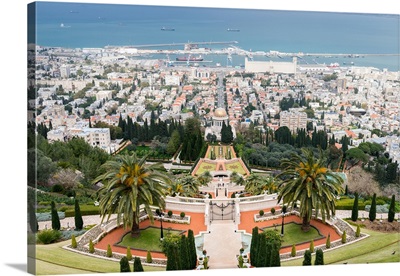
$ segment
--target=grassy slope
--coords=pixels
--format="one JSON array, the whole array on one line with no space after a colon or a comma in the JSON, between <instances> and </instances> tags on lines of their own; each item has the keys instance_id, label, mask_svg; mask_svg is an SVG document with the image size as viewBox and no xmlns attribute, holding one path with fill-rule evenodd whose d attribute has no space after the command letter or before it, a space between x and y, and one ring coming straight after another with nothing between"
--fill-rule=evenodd
<instances>
[{"instance_id":1,"label":"grassy slope","mask_svg":"<svg viewBox=\"0 0 400 276\"><path fill-rule=\"evenodd\" d=\"M57 274L67 274L71 271L78 270L83 270L79 273L101 272L116 273L120 271L119 262L100 259L101 258L92 257L69 251L62 248L62 246L70 244L70 240L54 244L46 245L37 245L36 250L36 259L37 259L43 262L37 262L37 274L48 274L53 270L63 272ZM145 271L164 271L166 268L162 268L142 265Z\"/></svg>"},{"instance_id":2,"label":"grassy slope","mask_svg":"<svg viewBox=\"0 0 400 276\"><path fill-rule=\"evenodd\" d=\"M338 264L348 262L346 263L359 264L373 263L396 262L400 262L400 246L399 248L400 236L398 233L392 233L388 234L364 229L361 231L370 235L370 237L358 242L333 250L324 252L324 260L325 264ZM298 259L284 262L282 262L282 266L302 266L303 258ZM396 254L391 256L391 253L396 249ZM315 259L315 255L313 255L312 263Z\"/></svg>"}]
</instances>

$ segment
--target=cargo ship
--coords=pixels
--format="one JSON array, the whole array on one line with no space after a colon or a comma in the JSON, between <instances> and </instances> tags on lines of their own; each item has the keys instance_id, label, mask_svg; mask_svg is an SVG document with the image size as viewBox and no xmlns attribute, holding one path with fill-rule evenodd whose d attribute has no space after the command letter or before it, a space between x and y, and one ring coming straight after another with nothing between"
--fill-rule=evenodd
<instances>
[{"instance_id":1,"label":"cargo ship","mask_svg":"<svg viewBox=\"0 0 400 276\"><path fill-rule=\"evenodd\" d=\"M163 31L175 31L175 28L163 27L160 29Z\"/></svg>"},{"instance_id":2,"label":"cargo ship","mask_svg":"<svg viewBox=\"0 0 400 276\"><path fill-rule=\"evenodd\" d=\"M203 61L203 58L201 56L195 57L190 57L192 56L186 57L188 56L181 56L183 57L178 57L177 56L176 61L191 61L195 62L199 61Z\"/></svg>"},{"instance_id":3,"label":"cargo ship","mask_svg":"<svg viewBox=\"0 0 400 276\"><path fill-rule=\"evenodd\" d=\"M240 30L238 29L232 29L228 28L227 31L230 32L240 32Z\"/></svg>"}]
</instances>

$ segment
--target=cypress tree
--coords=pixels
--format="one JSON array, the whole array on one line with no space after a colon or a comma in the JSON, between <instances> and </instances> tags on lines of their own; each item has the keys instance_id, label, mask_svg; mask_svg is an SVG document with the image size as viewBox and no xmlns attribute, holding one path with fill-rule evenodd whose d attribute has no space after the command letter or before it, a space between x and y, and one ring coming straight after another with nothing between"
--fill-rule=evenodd
<instances>
[{"instance_id":1,"label":"cypress tree","mask_svg":"<svg viewBox=\"0 0 400 276\"><path fill-rule=\"evenodd\" d=\"M169 246L167 249L167 260L166 269L167 271L174 270L179 270L179 262L177 248L176 248L173 246Z\"/></svg>"},{"instance_id":2,"label":"cypress tree","mask_svg":"<svg viewBox=\"0 0 400 276\"><path fill-rule=\"evenodd\" d=\"M321 250L320 248L316 250L316 256L315 260L314 265L324 265L324 261L322 248Z\"/></svg>"},{"instance_id":3,"label":"cypress tree","mask_svg":"<svg viewBox=\"0 0 400 276\"><path fill-rule=\"evenodd\" d=\"M266 236L264 232L263 232L259 234L259 238L257 254L257 267L265 267L267 258L266 250L267 246L266 241Z\"/></svg>"},{"instance_id":4,"label":"cypress tree","mask_svg":"<svg viewBox=\"0 0 400 276\"><path fill-rule=\"evenodd\" d=\"M291 253L291 257L295 257L296 255L296 248L294 244L292 246Z\"/></svg>"},{"instance_id":5,"label":"cypress tree","mask_svg":"<svg viewBox=\"0 0 400 276\"><path fill-rule=\"evenodd\" d=\"M131 251L130 246L127 247L126 257L128 261L131 261L133 259Z\"/></svg>"},{"instance_id":6,"label":"cypress tree","mask_svg":"<svg viewBox=\"0 0 400 276\"><path fill-rule=\"evenodd\" d=\"M51 211L52 225L52 229L56 230L60 230L61 227L60 222L60 221L57 210L56 209L54 201L52 201L51 204Z\"/></svg>"},{"instance_id":7,"label":"cypress tree","mask_svg":"<svg viewBox=\"0 0 400 276\"><path fill-rule=\"evenodd\" d=\"M369 213L369 219L370 221L374 221L376 218L376 194L373 195L373 196L371 205Z\"/></svg>"},{"instance_id":8,"label":"cypress tree","mask_svg":"<svg viewBox=\"0 0 400 276\"><path fill-rule=\"evenodd\" d=\"M310 262L312 262L311 257L311 252L310 250L306 250L304 254L304 259L302 265L305 266L309 266L313 263Z\"/></svg>"},{"instance_id":9,"label":"cypress tree","mask_svg":"<svg viewBox=\"0 0 400 276\"><path fill-rule=\"evenodd\" d=\"M388 222L392 222L394 221L395 213L395 195L392 195L391 201L388 214Z\"/></svg>"},{"instance_id":10,"label":"cypress tree","mask_svg":"<svg viewBox=\"0 0 400 276\"><path fill-rule=\"evenodd\" d=\"M330 238L330 234L329 233L326 241L326 247L328 250L331 246Z\"/></svg>"},{"instance_id":11,"label":"cypress tree","mask_svg":"<svg viewBox=\"0 0 400 276\"><path fill-rule=\"evenodd\" d=\"M80 230L82 230L83 226L83 221L80 209L79 203L77 199L75 199L75 217L74 215L75 223L75 229L79 231Z\"/></svg>"},{"instance_id":12,"label":"cypress tree","mask_svg":"<svg viewBox=\"0 0 400 276\"><path fill-rule=\"evenodd\" d=\"M264 250L265 257L263 257L265 263L258 266L265 267L270 267L271 265L272 260L272 256L273 244L272 244L269 242L267 242L266 237L264 239L266 240L266 244L265 248L261 248L261 251L259 252L263 252Z\"/></svg>"},{"instance_id":13,"label":"cypress tree","mask_svg":"<svg viewBox=\"0 0 400 276\"><path fill-rule=\"evenodd\" d=\"M190 268L189 256L188 252L188 248L187 239L186 235L181 235L180 248L179 252L180 254L180 269L183 270L189 270Z\"/></svg>"},{"instance_id":14,"label":"cypress tree","mask_svg":"<svg viewBox=\"0 0 400 276\"><path fill-rule=\"evenodd\" d=\"M271 254L270 263L270 267L279 267L281 266L279 250L278 246L275 244L273 244L271 248Z\"/></svg>"},{"instance_id":15,"label":"cypress tree","mask_svg":"<svg viewBox=\"0 0 400 276\"><path fill-rule=\"evenodd\" d=\"M38 229L39 231L38 223L36 215L35 210L32 203L30 202L28 202L28 207L29 221L30 229L32 233L37 233Z\"/></svg>"},{"instance_id":16,"label":"cypress tree","mask_svg":"<svg viewBox=\"0 0 400 276\"><path fill-rule=\"evenodd\" d=\"M120 272L131 272L131 271L128 259L125 256L121 258L120 263Z\"/></svg>"},{"instance_id":17,"label":"cypress tree","mask_svg":"<svg viewBox=\"0 0 400 276\"><path fill-rule=\"evenodd\" d=\"M353 204L352 213L351 217L352 221L357 221L358 217L358 194L356 191L355 196L354 202Z\"/></svg>"},{"instance_id":18,"label":"cypress tree","mask_svg":"<svg viewBox=\"0 0 400 276\"><path fill-rule=\"evenodd\" d=\"M194 235L193 230L189 229L188 232L188 248L190 265L190 269L192 269L196 268L197 258L196 248Z\"/></svg>"},{"instance_id":19,"label":"cypress tree","mask_svg":"<svg viewBox=\"0 0 400 276\"><path fill-rule=\"evenodd\" d=\"M139 257L135 257L134 260L133 268L133 272L143 272L144 270L141 263L141 259Z\"/></svg>"},{"instance_id":20,"label":"cypress tree","mask_svg":"<svg viewBox=\"0 0 400 276\"><path fill-rule=\"evenodd\" d=\"M250 264L253 266L257 267L257 258L259 235L259 229L257 226L252 229L252 237L250 247Z\"/></svg>"}]
</instances>

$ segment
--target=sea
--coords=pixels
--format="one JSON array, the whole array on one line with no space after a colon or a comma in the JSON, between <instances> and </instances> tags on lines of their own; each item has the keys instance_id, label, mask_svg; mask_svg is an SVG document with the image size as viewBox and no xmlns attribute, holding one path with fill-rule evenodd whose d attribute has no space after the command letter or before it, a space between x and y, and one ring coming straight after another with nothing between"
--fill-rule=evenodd
<instances>
[{"instance_id":1,"label":"sea","mask_svg":"<svg viewBox=\"0 0 400 276\"><path fill-rule=\"evenodd\" d=\"M326 64L337 63L343 66L370 66L381 70L400 71L400 15L392 14L380 14L292 11L249 9L181 7L109 4L48 2L36 2L36 18L35 25L28 28L28 42L35 43L40 46L74 48L96 48L108 46L123 46L195 43L201 43L200 47L219 49L230 47L229 44L206 44L208 43L236 41L235 47L252 52L262 51L266 52L275 51L287 53L321 54L316 56L303 55L297 62L307 64ZM232 60L228 61L227 56L211 55L204 58L211 66L217 64L226 65L230 62L235 66L244 66L244 56L232 56ZM282 57L254 56L254 60L284 60L289 58ZM154 46L148 49L183 49L182 45L176 46ZM173 31L161 31L162 27L174 29ZM167 58L164 56L158 55L152 58ZM338 57L334 54L347 54ZM367 54L386 54L371 56ZM227 31L233 28L237 31Z\"/></svg>"}]
</instances>

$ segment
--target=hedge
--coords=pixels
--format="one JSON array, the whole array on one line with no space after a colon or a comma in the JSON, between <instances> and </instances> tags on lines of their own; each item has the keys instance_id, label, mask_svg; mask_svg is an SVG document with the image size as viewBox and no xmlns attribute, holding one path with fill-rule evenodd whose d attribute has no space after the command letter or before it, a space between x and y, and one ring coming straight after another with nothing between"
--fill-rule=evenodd
<instances>
[{"instance_id":1,"label":"hedge","mask_svg":"<svg viewBox=\"0 0 400 276\"><path fill-rule=\"evenodd\" d=\"M93 215L98 215L100 214L100 210L98 206L90 205L81 205L80 208L81 214L82 216ZM75 210L74 208L70 208L66 210L65 211L65 217L74 217L75 215Z\"/></svg>"},{"instance_id":2,"label":"hedge","mask_svg":"<svg viewBox=\"0 0 400 276\"><path fill-rule=\"evenodd\" d=\"M335 204L336 210L352 210L353 208L354 199L348 198L344 198L344 199L337 200ZM359 200L358 203L358 209L360 210L364 210L365 208L366 203Z\"/></svg>"}]
</instances>

